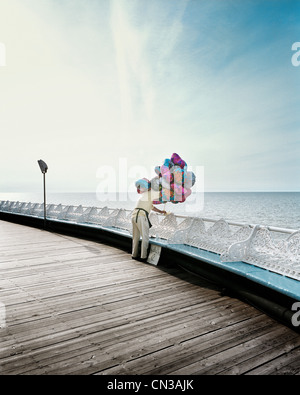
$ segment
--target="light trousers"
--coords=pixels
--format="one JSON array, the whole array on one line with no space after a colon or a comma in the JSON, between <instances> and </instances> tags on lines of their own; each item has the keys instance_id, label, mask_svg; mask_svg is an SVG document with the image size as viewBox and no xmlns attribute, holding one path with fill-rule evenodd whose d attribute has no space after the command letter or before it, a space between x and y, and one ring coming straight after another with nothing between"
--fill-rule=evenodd
<instances>
[{"instance_id":1,"label":"light trousers","mask_svg":"<svg viewBox=\"0 0 300 395\"><path fill-rule=\"evenodd\" d=\"M141 258L144 259L147 257L147 253L149 242L149 225L147 217L143 215L138 215L137 221L136 222L136 217L132 218L133 239L132 246L132 256L133 258L137 258L138 254L139 243L140 237L142 237L141 250Z\"/></svg>"}]
</instances>

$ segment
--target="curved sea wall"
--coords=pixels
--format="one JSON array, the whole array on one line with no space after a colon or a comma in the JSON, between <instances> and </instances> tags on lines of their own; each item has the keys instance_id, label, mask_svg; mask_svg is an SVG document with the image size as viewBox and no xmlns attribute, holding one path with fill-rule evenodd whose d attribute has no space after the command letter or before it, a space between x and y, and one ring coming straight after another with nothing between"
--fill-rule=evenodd
<instances>
[{"instance_id":1,"label":"curved sea wall","mask_svg":"<svg viewBox=\"0 0 300 395\"><path fill-rule=\"evenodd\" d=\"M223 219L217 220L195 217L177 216L173 214L162 216L152 212L149 217L152 224L150 234L151 240L164 241L164 245L181 245L188 246L218 254L222 262L244 262L300 281L300 230L285 229L230 222ZM119 230L124 234L131 236L131 212L124 209L111 209L107 207L100 208L96 207L73 206L50 204L46 206L46 220L51 220L98 226L103 228ZM17 214L44 219L44 205L40 203L35 203L0 201L0 212Z\"/></svg>"}]
</instances>

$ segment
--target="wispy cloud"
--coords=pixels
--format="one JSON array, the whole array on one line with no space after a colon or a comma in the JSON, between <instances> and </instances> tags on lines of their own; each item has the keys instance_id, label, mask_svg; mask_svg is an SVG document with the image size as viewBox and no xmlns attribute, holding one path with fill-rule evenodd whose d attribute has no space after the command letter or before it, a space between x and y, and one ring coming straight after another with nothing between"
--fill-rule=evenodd
<instances>
[{"instance_id":1,"label":"wispy cloud","mask_svg":"<svg viewBox=\"0 0 300 395\"><path fill-rule=\"evenodd\" d=\"M59 1L12 0L0 3L0 41L6 45L7 67L0 68L0 129L7 137L2 143L3 151L0 162L4 168L9 161L13 164L3 178L3 185L18 179L16 164L19 157L36 167L32 157L44 155L56 169L55 177L63 185L65 177L61 172L67 157L72 166L68 180L75 185L94 185L96 168L104 163L115 163L121 155L149 167L176 151L192 163L205 166L207 186L216 189L239 188L246 172L250 186L255 185L260 170L260 180L269 180L271 167L278 169L279 158L288 175L290 189L298 188L299 148L299 124L298 105L300 98L299 69L291 65L291 43L297 41L295 11L289 2L279 0L274 7L270 2L202 0L109 0L105 1L65 0ZM287 184L277 172L278 177L272 177L273 186ZM25 164L27 178L34 178L34 169ZM47 144L39 137L47 135Z\"/></svg>"},{"instance_id":2,"label":"wispy cloud","mask_svg":"<svg viewBox=\"0 0 300 395\"><path fill-rule=\"evenodd\" d=\"M119 1L113 1L112 6L111 23L114 42L119 83L122 120L125 133L132 129L134 123L140 117L146 116L149 120L152 114L152 108L154 97L154 90L151 81L151 66L146 61L145 57L146 39L145 35L132 25L130 18L131 16L125 4Z\"/></svg>"},{"instance_id":3,"label":"wispy cloud","mask_svg":"<svg viewBox=\"0 0 300 395\"><path fill-rule=\"evenodd\" d=\"M151 7L149 18L144 18L142 25L139 20L143 11L137 2L129 3L112 0L111 23L115 49L119 81L123 124L125 131L131 130L142 125L149 131L152 119L156 116L155 110L159 102L159 96L162 92L161 80L172 70L172 55L183 29L182 20L188 1L182 1L169 19L168 13L169 9L165 9L164 4L160 2L160 8Z\"/></svg>"}]
</instances>

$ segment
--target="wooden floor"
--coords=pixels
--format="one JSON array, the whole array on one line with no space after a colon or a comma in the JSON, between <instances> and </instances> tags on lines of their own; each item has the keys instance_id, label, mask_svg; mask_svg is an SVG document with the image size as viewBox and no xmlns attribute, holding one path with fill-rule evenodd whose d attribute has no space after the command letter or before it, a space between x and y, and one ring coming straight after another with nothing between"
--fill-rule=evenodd
<instances>
[{"instance_id":1,"label":"wooden floor","mask_svg":"<svg viewBox=\"0 0 300 395\"><path fill-rule=\"evenodd\" d=\"M0 374L101 374L300 374L300 336L292 330L280 324L243 302L220 294L219 290L205 282L177 268L160 268L132 260L128 253L110 246L1 221L0 223Z\"/></svg>"}]
</instances>

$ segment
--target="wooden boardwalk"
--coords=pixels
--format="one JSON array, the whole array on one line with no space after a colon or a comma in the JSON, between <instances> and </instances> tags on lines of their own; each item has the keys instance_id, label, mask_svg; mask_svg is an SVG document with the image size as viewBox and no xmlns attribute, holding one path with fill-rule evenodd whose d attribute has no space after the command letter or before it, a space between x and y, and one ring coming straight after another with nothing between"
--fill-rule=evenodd
<instances>
[{"instance_id":1,"label":"wooden boardwalk","mask_svg":"<svg viewBox=\"0 0 300 395\"><path fill-rule=\"evenodd\" d=\"M50 374L199 374L300 374L300 335L268 317L252 307L236 299L221 295L217 288L177 268L160 268L134 261L128 253L111 246L1 221L0 223L0 374L37 374L41 375Z\"/></svg>"}]
</instances>

